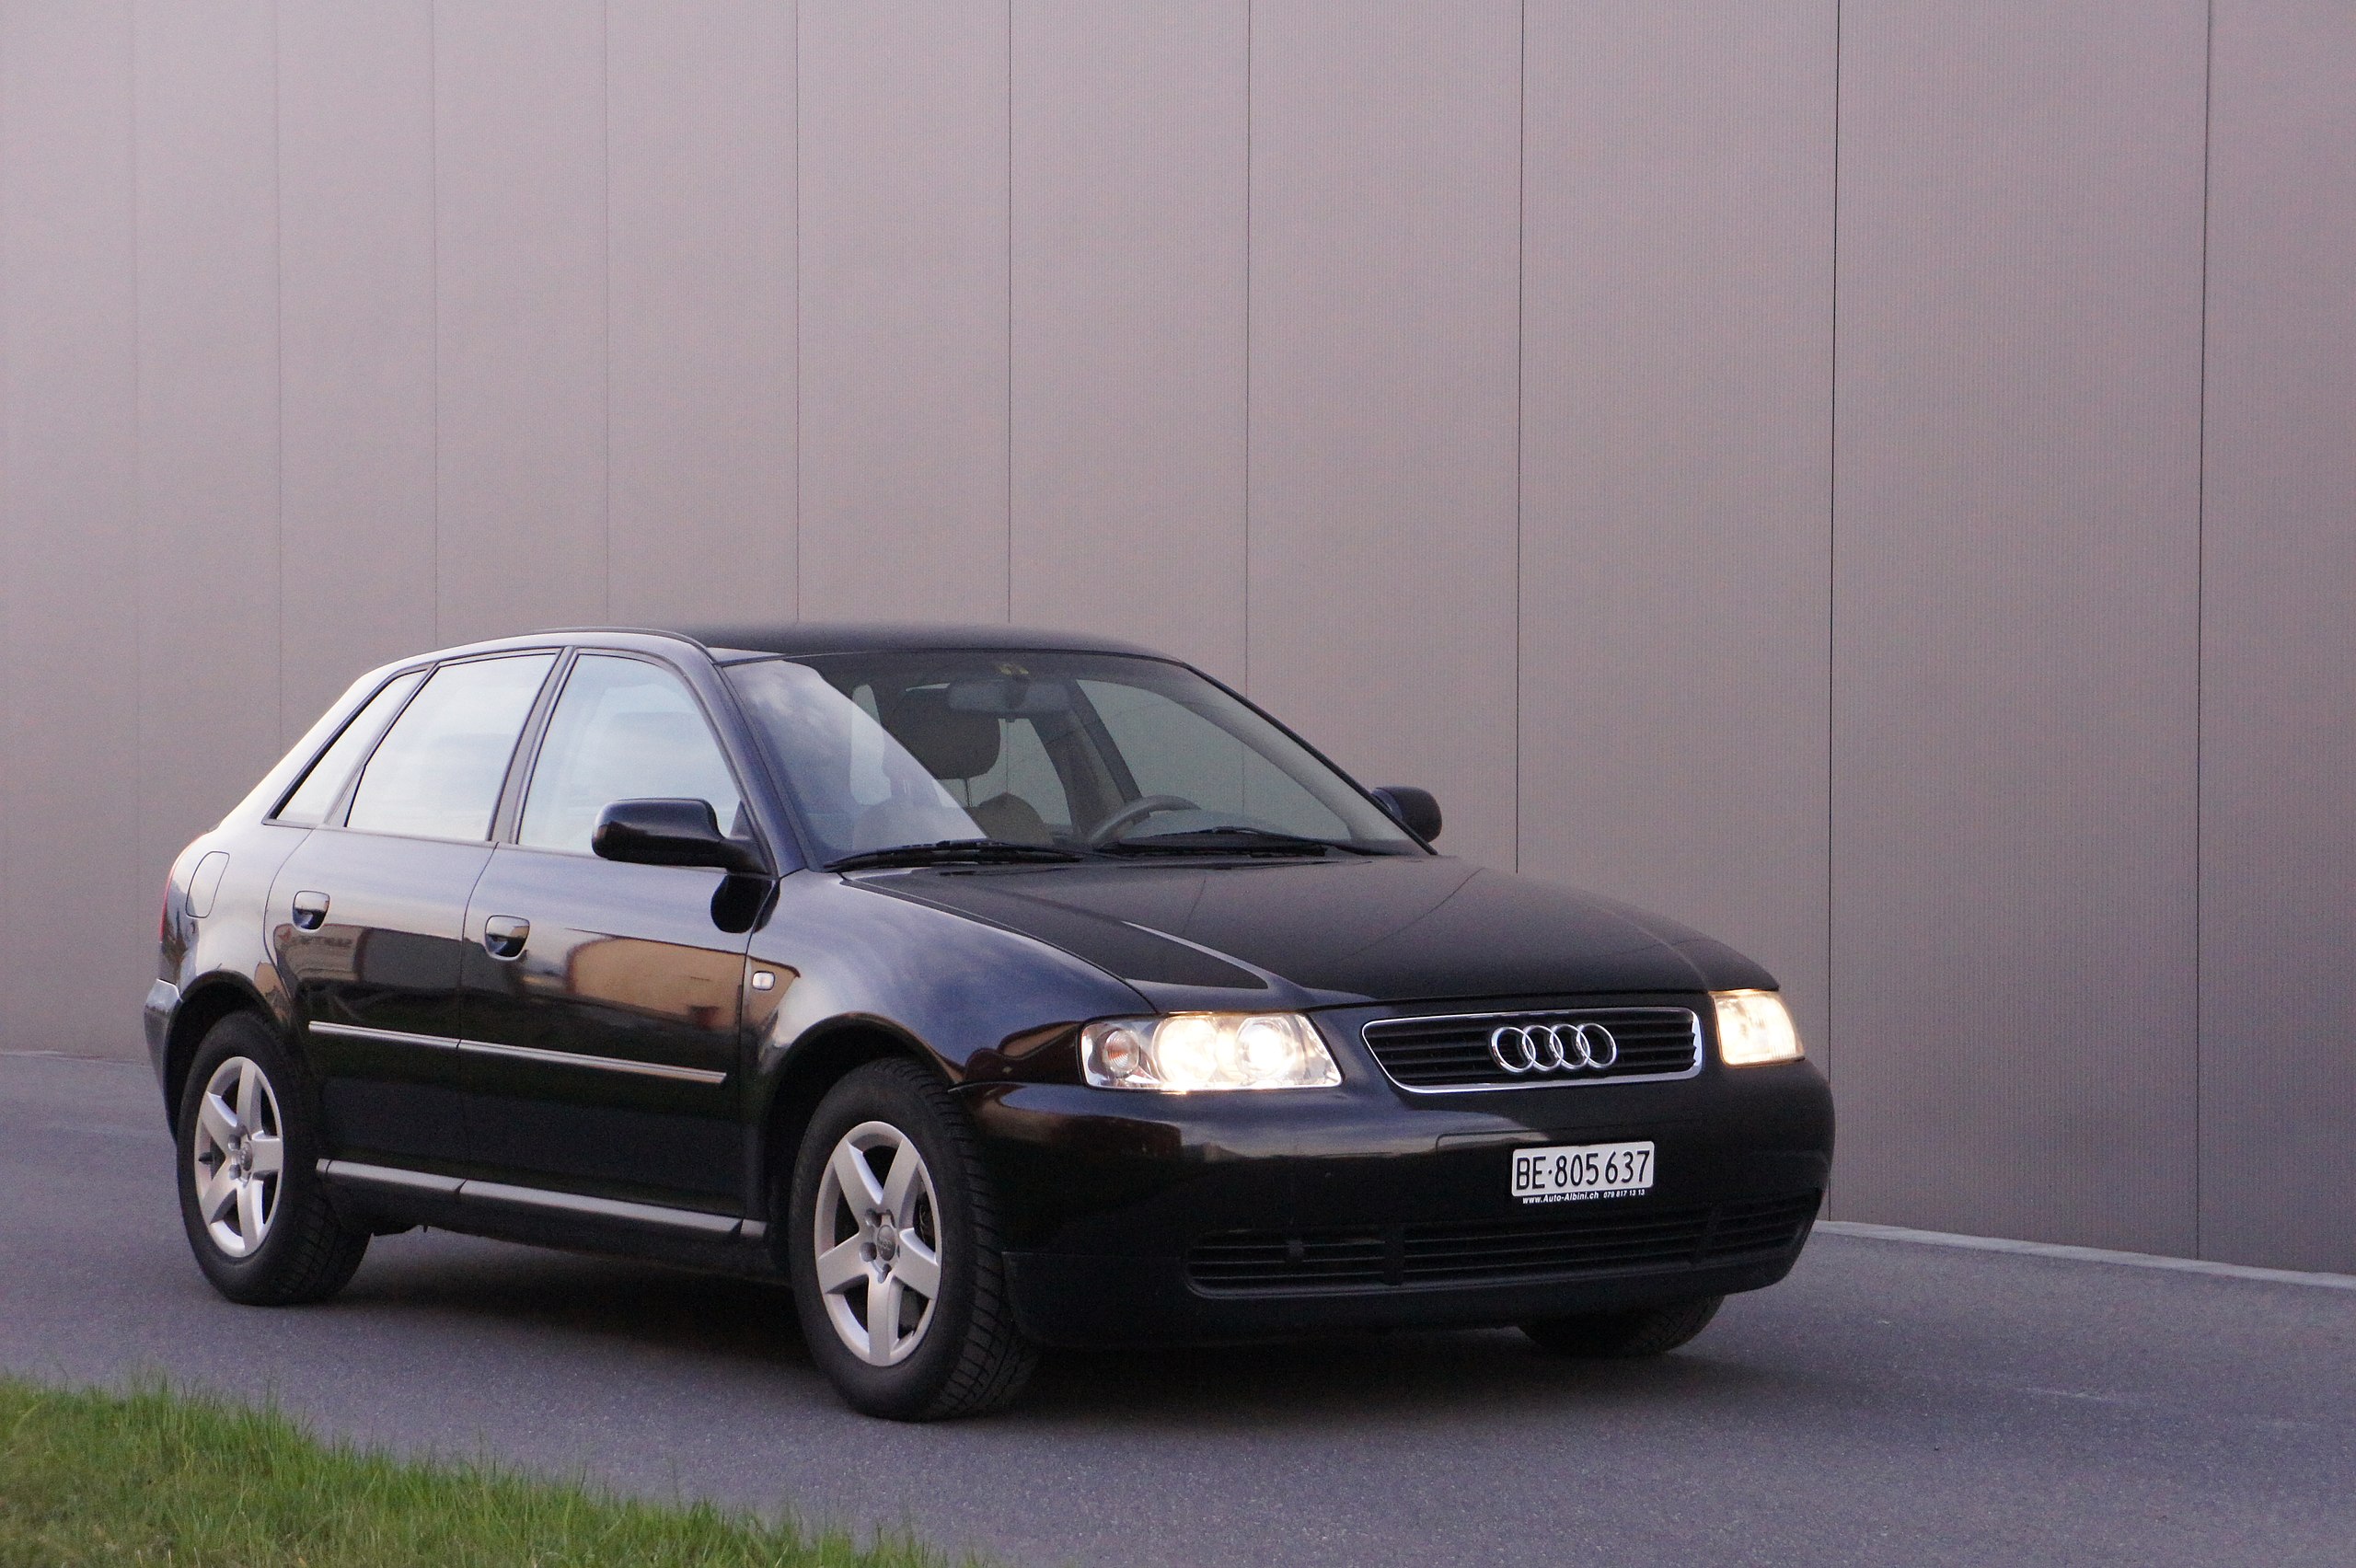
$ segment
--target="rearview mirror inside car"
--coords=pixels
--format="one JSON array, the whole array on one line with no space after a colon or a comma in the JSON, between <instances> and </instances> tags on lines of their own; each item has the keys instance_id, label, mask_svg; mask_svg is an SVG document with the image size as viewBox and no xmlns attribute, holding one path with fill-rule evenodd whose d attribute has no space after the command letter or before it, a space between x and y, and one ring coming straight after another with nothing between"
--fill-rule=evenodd
<instances>
[{"instance_id":1,"label":"rearview mirror inside car","mask_svg":"<svg viewBox=\"0 0 2356 1568\"><path fill-rule=\"evenodd\" d=\"M1060 681L1004 674L993 678L970 678L950 682L944 704L950 711L1005 718L1041 717L1071 711L1070 690Z\"/></svg>"}]
</instances>

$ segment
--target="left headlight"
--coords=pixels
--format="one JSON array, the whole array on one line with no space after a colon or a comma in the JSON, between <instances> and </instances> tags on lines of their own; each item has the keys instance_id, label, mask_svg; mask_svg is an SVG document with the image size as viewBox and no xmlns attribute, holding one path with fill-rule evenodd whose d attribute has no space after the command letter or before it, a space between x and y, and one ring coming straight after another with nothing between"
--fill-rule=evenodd
<instances>
[{"instance_id":1,"label":"left headlight","mask_svg":"<svg viewBox=\"0 0 2356 1568\"><path fill-rule=\"evenodd\" d=\"M1721 1061L1729 1066L1761 1065L1800 1059L1804 1054L1803 1045L1783 1000L1775 991L1740 990L1713 993Z\"/></svg>"},{"instance_id":2,"label":"left headlight","mask_svg":"<svg viewBox=\"0 0 2356 1568\"><path fill-rule=\"evenodd\" d=\"M1103 1088L1181 1091L1264 1090L1335 1086L1342 1078L1327 1047L1309 1020L1299 1014L1181 1013L1158 1017L1105 1020L1085 1026L1080 1054L1087 1083Z\"/></svg>"}]
</instances>

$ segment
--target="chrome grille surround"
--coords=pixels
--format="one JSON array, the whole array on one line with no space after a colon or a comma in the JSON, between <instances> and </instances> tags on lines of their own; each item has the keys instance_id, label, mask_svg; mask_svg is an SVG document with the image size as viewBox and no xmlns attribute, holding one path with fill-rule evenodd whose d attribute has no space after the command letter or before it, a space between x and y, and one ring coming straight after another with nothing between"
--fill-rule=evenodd
<instances>
[{"instance_id":1,"label":"chrome grille surround","mask_svg":"<svg viewBox=\"0 0 2356 1568\"><path fill-rule=\"evenodd\" d=\"M1393 1085L1411 1094L1440 1094L1567 1088L1598 1084L1666 1081L1695 1077L1703 1065L1699 1014L1685 1006L1584 1008L1397 1017L1370 1020L1360 1028L1362 1041ZM1524 1036L1532 1032L1594 1030L1607 1031L1615 1045L1611 1065L1600 1068L1572 1066L1516 1069L1493 1051L1492 1040L1499 1034Z\"/></svg>"}]
</instances>

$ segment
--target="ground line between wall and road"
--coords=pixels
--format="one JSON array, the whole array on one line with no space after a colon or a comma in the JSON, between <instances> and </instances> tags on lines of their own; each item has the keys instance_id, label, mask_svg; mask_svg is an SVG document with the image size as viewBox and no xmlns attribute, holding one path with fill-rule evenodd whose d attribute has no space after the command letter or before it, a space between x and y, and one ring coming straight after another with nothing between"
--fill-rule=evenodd
<instances>
[{"instance_id":1,"label":"ground line between wall and road","mask_svg":"<svg viewBox=\"0 0 2356 1568\"><path fill-rule=\"evenodd\" d=\"M1820 1221L1813 1228L1819 1233L2164 1270L2356 1292L2356 1275L2293 1271L2088 1247L1948 1233L1851 1221Z\"/></svg>"}]
</instances>

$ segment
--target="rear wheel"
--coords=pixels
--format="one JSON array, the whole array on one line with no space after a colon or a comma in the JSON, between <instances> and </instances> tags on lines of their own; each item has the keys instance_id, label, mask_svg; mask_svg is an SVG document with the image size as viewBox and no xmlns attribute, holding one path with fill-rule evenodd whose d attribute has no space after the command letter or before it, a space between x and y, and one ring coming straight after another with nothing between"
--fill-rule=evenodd
<instances>
[{"instance_id":1,"label":"rear wheel","mask_svg":"<svg viewBox=\"0 0 2356 1568\"><path fill-rule=\"evenodd\" d=\"M1614 1312L1578 1315L1532 1321L1520 1325L1523 1332L1547 1352L1561 1355L1588 1358L1639 1358L1661 1355L1683 1346L1700 1333L1715 1317L1725 1297L1711 1296L1664 1305Z\"/></svg>"},{"instance_id":2,"label":"rear wheel","mask_svg":"<svg viewBox=\"0 0 2356 1568\"><path fill-rule=\"evenodd\" d=\"M306 1078L275 1032L256 1016L240 1012L215 1023L199 1046L184 1087L178 1120L178 1178L184 1228L200 1268L221 1295L243 1304L288 1305L327 1299L347 1284L364 1254L369 1235L344 1224L333 1210L317 1169L321 1139Z\"/></svg>"},{"instance_id":3,"label":"rear wheel","mask_svg":"<svg viewBox=\"0 0 2356 1568\"><path fill-rule=\"evenodd\" d=\"M897 1420L934 1420L977 1413L1003 1404L1018 1394L1035 1363L1035 1352L1013 1324L994 1207L970 1124L940 1081L912 1062L871 1062L847 1076L823 1100L803 1139L790 1196L789 1263L797 1309L811 1353L848 1403L866 1413Z\"/></svg>"}]
</instances>

